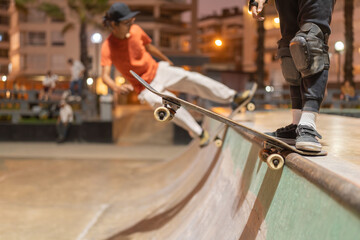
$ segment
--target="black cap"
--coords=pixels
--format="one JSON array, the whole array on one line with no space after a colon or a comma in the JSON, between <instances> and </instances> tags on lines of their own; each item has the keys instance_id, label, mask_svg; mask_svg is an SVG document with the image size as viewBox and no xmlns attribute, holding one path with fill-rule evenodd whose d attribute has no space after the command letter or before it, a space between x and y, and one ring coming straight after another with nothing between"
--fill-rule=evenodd
<instances>
[{"instance_id":1,"label":"black cap","mask_svg":"<svg viewBox=\"0 0 360 240\"><path fill-rule=\"evenodd\" d=\"M127 5L123 3L117 2L118 3L114 3L107 12L105 18L111 21L115 21L118 22L132 18L138 14L139 12L140 11L136 11L132 12Z\"/></svg>"}]
</instances>

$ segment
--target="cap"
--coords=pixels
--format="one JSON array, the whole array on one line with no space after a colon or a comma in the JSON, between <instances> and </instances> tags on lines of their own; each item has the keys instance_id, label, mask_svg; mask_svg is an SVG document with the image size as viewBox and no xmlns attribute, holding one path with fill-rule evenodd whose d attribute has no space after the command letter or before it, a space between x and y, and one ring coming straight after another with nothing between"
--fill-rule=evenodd
<instances>
[{"instance_id":1,"label":"cap","mask_svg":"<svg viewBox=\"0 0 360 240\"><path fill-rule=\"evenodd\" d=\"M118 3L114 3L107 12L105 18L111 21L115 21L118 22L132 18L138 14L140 12L138 11L134 11L133 13L125 3L116 2Z\"/></svg>"}]
</instances>

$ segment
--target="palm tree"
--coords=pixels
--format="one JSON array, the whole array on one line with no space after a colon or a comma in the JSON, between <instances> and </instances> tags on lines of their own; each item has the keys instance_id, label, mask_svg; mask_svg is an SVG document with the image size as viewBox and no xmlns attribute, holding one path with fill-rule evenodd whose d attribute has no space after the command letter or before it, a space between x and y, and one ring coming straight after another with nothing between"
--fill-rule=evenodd
<instances>
[{"instance_id":1,"label":"palm tree","mask_svg":"<svg viewBox=\"0 0 360 240\"><path fill-rule=\"evenodd\" d=\"M89 66L89 59L87 41L88 43L87 26L90 24L100 27L100 23L94 21L94 16L102 14L109 8L108 0L67 0L67 4L70 9L74 12L80 25L79 39L80 41L80 58L81 62L85 65L86 69L85 74L85 79L88 75L87 70ZM61 20L66 20L64 12L59 5L49 2L42 2L40 3L36 0L15 0L15 4L18 10L27 11L28 4L37 4L38 9L46 13L50 17L54 19ZM63 34L70 30L74 28L75 23L71 22L66 22L63 29Z\"/></svg>"},{"instance_id":2,"label":"palm tree","mask_svg":"<svg viewBox=\"0 0 360 240\"><path fill-rule=\"evenodd\" d=\"M354 0L345 0L344 3L344 7L345 29L345 54L344 75L344 81L349 81L352 85L354 84L353 73L353 53L354 49L353 44L354 40L353 25Z\"/></svg>"}]
</instances>

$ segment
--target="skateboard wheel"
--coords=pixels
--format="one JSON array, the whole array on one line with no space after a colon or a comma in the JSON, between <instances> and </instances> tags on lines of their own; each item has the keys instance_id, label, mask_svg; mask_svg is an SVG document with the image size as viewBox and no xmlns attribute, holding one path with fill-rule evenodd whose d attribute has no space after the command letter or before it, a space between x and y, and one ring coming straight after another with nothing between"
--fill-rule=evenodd
<instances>
[{"instance_id":1,"label":"skateboard wheel","mask_svg":"<svg viewBox=\"0 0 360 240\"><path fill-rule=\"evenodd\" d=\"M222 146L223 142L221 138L217 137L216 138L214 142L216 147L220 148Z\"/></svg>"},{"instance_id":2,"label":"skateboard wheel","mask_svg":"<svg viewBox=\"0 0 360 240\"><path fill-rule=\"evenodd\" d=\"M157 121L163 122L170 121L173 117L173 116L170 111L170 110L165 107L158 107L154 112L154 116Z\"/></svg>"},{"instance_id":3,"label":"skateboard wheel","mask_svg":"<svg viewBox=\"0 0 360 240\"><path fill-rule=\"evenodd\" d=\"M254 111L256 108L255 104L251 102L249 103L248 103L246 107L248 111Z\"/></svg>"},{"instance_id":4,"label":"skateboard wheel","mask_svg":"<svg viewBox=\"0 0 360 240\"><path fill-rule=\"evenodd\" d=\"M274 170L278 170L282 168L284 164L284 158L279 154L272 154L268 156L266 162L269 168L270 168Z\"/></svg>"}]
</instances>

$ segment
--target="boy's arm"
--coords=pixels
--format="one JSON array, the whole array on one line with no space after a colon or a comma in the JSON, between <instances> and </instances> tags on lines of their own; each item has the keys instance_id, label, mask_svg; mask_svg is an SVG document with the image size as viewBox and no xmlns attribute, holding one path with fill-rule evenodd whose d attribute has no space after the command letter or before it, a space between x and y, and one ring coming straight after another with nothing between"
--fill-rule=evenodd
<instances>
[{"instance_id":1,"label":"boy's arm","mask_svg":"<svg viewBox=\"0 0 360 240\"><path fill-rule=\"evenodd\" d=\"M172 66L174 65L172 61L167 57L156 47L152 44L148 43L150 44L145 45L146 50L153 56L159 58L159 59L167 62Z\"/></svg>"},{"instance_id":2,"label":"boy's arm","mask_svg":"<svg viewBox=\"0 0 360 240\"><path fill-rule=\"evenodd\" d=\"M111 77L110 74L111 70L111 66L102 66L102 79L105 84L112 89L115 93L122 94L127 94L132 91L134 90L134 89L131 84L122 84L121 86L117 86L115 82Z\"/></svg>"}]
</instances>

